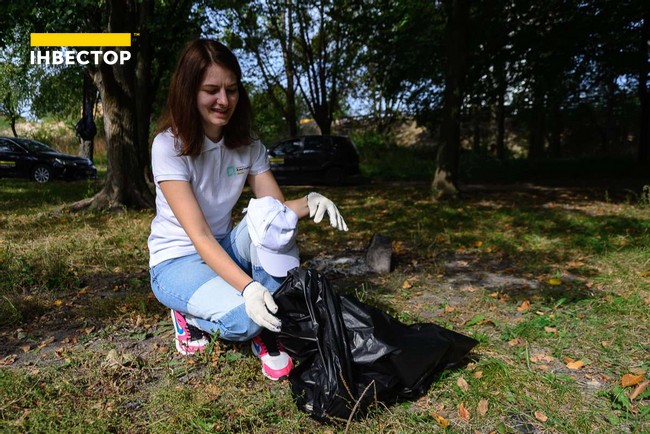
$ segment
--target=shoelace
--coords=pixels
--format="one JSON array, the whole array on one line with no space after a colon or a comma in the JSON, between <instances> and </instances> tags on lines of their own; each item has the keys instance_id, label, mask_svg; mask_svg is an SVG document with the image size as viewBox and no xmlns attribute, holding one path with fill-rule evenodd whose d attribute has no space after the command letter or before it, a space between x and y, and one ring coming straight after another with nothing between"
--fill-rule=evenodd
<instances>
[{"instance_id":1,"label":"shoelace","mask_svg":"<svg viewBox=\"0 0 650 434\"><path fill-rule=\"evenodd\" d=\"M199 340L205 337L205 332L194 326L189 324L186 324L190 336L190 340Z\"/></svg>"}]
</instances>

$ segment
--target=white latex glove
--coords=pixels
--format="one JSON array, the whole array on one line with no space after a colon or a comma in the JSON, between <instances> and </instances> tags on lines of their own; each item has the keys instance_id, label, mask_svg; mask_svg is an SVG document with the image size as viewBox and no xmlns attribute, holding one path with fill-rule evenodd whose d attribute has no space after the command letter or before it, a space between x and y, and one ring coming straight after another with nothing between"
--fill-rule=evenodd
<instances>
[{"instance_id":1,"label":"white latex glove","mask_svg":"<svg viewBox=\"0 0 650 434\"><path fill-rule=\"evenodd\" d=\"M278 307L274 301L271 293L263 285L256 281L252 281L242 290L242 295L245 301L245 309L247 314L254 322L260 326L275 332L280 332L281 321L276 316L272 315L278 311Z\"/></svg>"},{"instance_id":2,"label":"white latex glove","mask_svg":"<svg viewBox=\"0 0 650 434\"><path fill-rule=\"evenodd\" d=\"M307 195L307 202L310 213L310 218L313 218L315 223L320 223L322 220L326 211L329 216L331 226L339 230L348 231L348 228L343 218L335 205L331 200L320 194L315 192L312 192Z\"/></svg>"}]
</instances>

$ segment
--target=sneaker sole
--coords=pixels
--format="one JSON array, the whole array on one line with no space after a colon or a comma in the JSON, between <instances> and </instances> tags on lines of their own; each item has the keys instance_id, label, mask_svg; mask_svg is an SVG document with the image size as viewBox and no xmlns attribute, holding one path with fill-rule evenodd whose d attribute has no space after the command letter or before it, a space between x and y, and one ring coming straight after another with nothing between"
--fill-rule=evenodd
<instances>
[{"instance_id":1,"label":"sneaker sole","mask_svg":"<svg viewBox=\"0 0 650 434\"><path fill-rule=\"evenodd\" d=\"M283 375L279 377L274 377L269 374L265 371L263 366L262 365L261 371L264 376L269 379L273 381L282 381L288 379L289 375ZM254 356L261 360L259 351L258 351L256 346L254 342L251 342L251 349ZM291 371L293 368L293 360L292 362L292 366Z\"/></svg>"}]
</instances>

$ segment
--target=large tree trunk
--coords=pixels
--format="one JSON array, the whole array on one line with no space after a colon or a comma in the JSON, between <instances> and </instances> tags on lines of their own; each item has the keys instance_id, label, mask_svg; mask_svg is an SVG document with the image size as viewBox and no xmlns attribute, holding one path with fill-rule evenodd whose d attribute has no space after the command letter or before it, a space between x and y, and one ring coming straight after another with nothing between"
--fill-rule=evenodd
<instances>
[{"instance_id":1,"label":"large tree trunk","mask_svg":"<svg viewBox=\"0 0 650 434\"><path fill-rule=\"evenodd\" d=\"M650 96L648 92L648 75L650 71L649 58L648 53L650 41L650 7L646 6L644 12L642 30L641 51L643 56L639 76L639 95L641 110L640 128L638 152L638 162L641 164L647 164L649 155L650 145Z\"/></svg>"},{"instance_id":2,"label":"large tree trunk","mask_svg":"<svg viewBox=\"0 0 650 434\"><path fill-rule=\"evenodd\" d=\"M545 100L545 94L537 79L534 84L533 95L533 99L529 130L529 151L528 158L531 160L536 160L542 158L544 153L545 135L545 111L546 107Z\"/></svg>"},{"instance_id":3,"label":"large tree trunk","mask_svg":"<svg viewBox=\"0 0 650 434\"><path fill-rule=\"evenodd\" d=\"M549 144L549 153L552 158L562 158L562 145L561 141L562 129L562 118L560 104L560 98L556 96L551 103L550 112L550 117L551 121L550 123L548 140Z\"/></svg>"},{"instance_id":4,"label":"large tree trunk","mask_svg":"<svg viewBox=\"0 0 650 434\"><path fill-rule=\"evenodd\" d=\"M93 209L150 208L154 207L154 196L145 179L145 173L148 166L148 136L150 109L150 101L139 99L145 91L140 88L148 86L148 82L139 82L138 79L146 80L148 75L141 72L151 67L145 63L150 61L142 40L131 46L132 58L123 65L117 63L113 65L101 64L95 76L95 81L100 92L103 110L108 162L107 175L103 189L93 197L73 205L73 209L89 208ZM111 0L109 4L109 32L137 32L136 24L139 17L143 32L146 30L147 14L150 10L151 0L144 1L142 16L138 15L138 8L135 0Z\"/></svg>"},{"instance_id":5,"label":"large tree trunk","mask_svg":"<svg viewBox=\"0 0 650 434\"><path fill-rule=\"evenodd\" d=\"M506 83L506 74L504 62L500 61L496 65L497 89L496 125L497 130L496 143L496 156L500 161L504 161L506 157L505 136L505 105Z\"/></svg>"},{"instance_id":6,"label":"large tree trunk","mask_svg":"<svg viewBox=\"0 0 650 434\"><path fill-rule=\"evenodd\" d=\"M83 76L83 92L82 115L82 119L84 130L83 137L80 137L80 144L79 155L88 159L94 162L94 137L96 133L96 129L94 121L94 108L96 101L96 96L97 92L90 74L87 70Z\"/></svg>"},{"instance_id":7,"label":"large tree trunk","mask_svg":"<svg viewBox=\"0 0 650 434\"><path fill-rule=\"evenodd\" d=\"M469 20L469 0L447 0L442 3L447 11L446 36L447 63L445 71L445 83L443 113L443 117L441 129L441 142L437 154L437 166L431 188L434 199L442 199L455 197L458 193L457 183L458 179L460 146L460 127L464 80L466 71L467 51L467 35Z\"/></svg>"},{"instance_id":8,"label":"large tree trunk","mask_svg":"<svg viewBox=\"0 0 650 434\"><path fill-rule=\"evenodd\" d=\"M298 119L296 105L296 91L294 65L294 55L293 51L294 37L294 24L293 22L294 14L292 1L287 1L286 5L284 25L285 25L286 42L282 44L283 48L283 52L284 68L287 81L286 92L286 103L285 118L289 137L294 137L298 135Z\"/></svg>"}]
</instances>

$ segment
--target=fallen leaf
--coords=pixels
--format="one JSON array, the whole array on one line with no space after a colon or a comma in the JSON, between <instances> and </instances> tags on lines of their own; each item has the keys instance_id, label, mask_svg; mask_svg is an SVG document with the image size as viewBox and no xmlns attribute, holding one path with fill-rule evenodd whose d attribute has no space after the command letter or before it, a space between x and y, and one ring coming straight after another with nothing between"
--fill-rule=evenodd
<instances>
[{"instance_id":1,"label":"fallen leaf","mask_svg":"<svg viewBox=\"0 0 650 434\"><path fill-rule=\"evenodd\" d=\"M464 392L468 392L469 390L469 385L463 377L462 376L457 379L457 384L460 389Z\"/></svg>"},{"instance_id":2,"label":"fallen leaf","mask_svg":"<svg viewBox=\"0 0 650 434\"><path fill-rule=\"evenodd\" d=\"M482 247L483 243L483 241L476 241L474 244L475 247L478 248Z\"/></svg>"},{"instance_id":3,"label":"fallen leaf","mask_svg":"<svg viewBox=\"0 0 650 434\"><path fill-rule=\"evenodd\" d=\"M520 337L518 337L508 341L508 345L511 346L517 346L522 347L526 346L526 344L524 340Z\"/></svg>"},{"instance_id":4,"label":"fallen leaf","mask_svg":"<svg viewBox=\"0 0 650 434\"><path fill-rule=\"evenodd\" d=\"M646 374L646 370L638 367L634 367L629 369L629 372L636 375L644 375Z\"/></svg>"},{"instance_id":5,"label":"fallen leaf","mask_svg":"<svg viewBox=\"0 0 650 434\"><path fill-rule=\"evenodd\" d=\"M478 371L474 373L474 377L477 379L478 379L482 378L483 374L483 371Z\"/></svg>"},{"instance_id":6,"label":"fallen leaf","mask_svg":"<svg viewBox=\"0 0 650 434\"><path fill-rule=\"evenodd\" d=\"M55 338L52 336L42 341L38 346L39 349L41 349L50 344L54 342Z\"/></svg>"},{"instance_id":7,"label":"fallen leaf","mask_svg":"<svg viewBox=\"0 0 650 434\"><path fill-rule=\"evenodd\" d=\"M534 415L536 419L542 422L546 422L548 419L548 418L543 411L539 410L538 410L534 412Z\"/></svg>"},{"instance_id":8,"label":"fallen leaf","mask_svg":"<svg viewBox=\"0 0 650 434\"><path fill-rule=\"evenodd\" d=\"M60 299L58 299L53 302L53 305L59 307L57 306L61 306L63 305L63 301Z\"/></svg>"},{"instance_id":9,"label":"fallen leaf","mask_svg":"<svg viewBox=\"0 0 650 434\"><path fill-rule=\"evenodd\" d=\"M643 393L650 383L650 380L646 380L638 385L632 393L630 394L629 399L632 400L636 399L639 395Z\"/></svg>"},{"instance_id":10,"label":"fallen leaf","mask_svg":"<svg viewBox=\"0 0 650 434\"><path fill-rule=\"evenodd\" d=\"M627 387L639 384L643 379L643 375L624 374L621 380L622 387Z\"/></svg>"},{"instance_id":11,"label":"fallen leaf","mask_svg":"<svg viewBox=\"0 0 650 434\"><path fill-rule=\"evenodd\" d=\"M562 281L558 278L551 278L547 280L547 284L551 285L552 286L558 286L562 284Z\"/></svg>"},{"instance_id":12,"label":"fallen leaf","mask_svg":"<svg viewBox=\"0 0 650 434\"><path fill-rule=\"evenodd\" d=\"M485 416L488 410L488 405L489 407L488 400L484 399L483 399L481 400L480 400L477 407L477 411L481 416Z\"/></svg>"},{"instance_id":13,"label":"fallen leaf","mask_svg":"<svg viewBox=\"0 0 650 434\"><path fill-rule=\"evenodd\" d=\"M470 414L469 412L466 408L464 403L462 401L458 406L458 415L461 419L468 420L470 419Z\"/></svg>"},{"instance_id":14,"label":"fallen leaf","mask_svg":"<svg viewBox=\"0 0 650 434\"><path fill-rule=\"evenodd\" d=\"M567 363L566 367L572 370L576 370L580 369L585 366L585 363L583 361L580 360L576 361Z\"/></svg>"},{"instance_id":15,"label":"fallen leaf","mask_svg":"<svg viewBox=\"0 0 650 434\"><path fill-rule=\"evenodd\" d=\"M557 332L557 328L553 327L546 326L545 325L544 330L549 333L553 333L556 334Z\"/></svg>"},{"instance_id":16,"label":"fallen leaf","mask_svg":"<svg viewBox=\"0 0 650 434\"><path fill-rule=\"evenodd\" d=\"M402 289L408 289L412 288L413 285L408 281L410 280L406 280L403 282Z\"/></svg>"},{"instance_id":17,"label":"fallen leaf","mask_svg":"<svg viewBox=\"0 0 650 434\"><path fill-rule=\"evenodd\" d=\"M516 309L520 312L525 312L529 310L531 306L530 307L530 302L527 300L526 300L521 303L521 305Z\"/></svg>"},{"instance_id":18,"label":"fallen leaf","mask_svg":"<svg viewBox=\"0 0 650 434\"><path fill-rule=\"evenodd\" d=\"M0 359L0 366L5 366L13 364L15 361L17 356L14 354L12 354L7 356L2 359Z\"/></svg>"},{"instance_id":19,"label":"fallen leaf","mask_svg":"<svg viewBox=\"0 0 650 434\"><path fill-rule=\"evenodd\" d=\"M20 346L19 348L25 353L27 353L31 348L32 347L28 344L26 345Z\"/></svg>"},{"instance_id":20,"label":"fallen leaf","mask_svg":"<svg viewBox=\"0 0 650 434\"><path fill-rule=\"evenodd\" d=\"M555 360L555 358L546 354L540 353L536 353L538 354L531 355L529 359L531 362L536 363L540 363L542 362L549 363Z\"/></svg>"},{"instance_id":21,"label":"fallen leaf","mask_svg":"<svg viewBox=\"0 0 650 434\"><path fill-rule=\"evenodd\" d=\"M454 307L447 305L446 307L445 305L444 312L447 313L451 313L455 311L456 309Z\"/></svg>"},{"instance_id":22,"label":"fallen leaf","mask_svg":"<svg viewBox=\"0 0 650 434\"><path fill-rule=\"evenodd\" d=\"M442 416L436 413L432 412L431 415L442 428L445 429L450 425L450 422Z\"/></svg>"}]
</instances>

